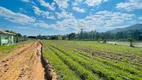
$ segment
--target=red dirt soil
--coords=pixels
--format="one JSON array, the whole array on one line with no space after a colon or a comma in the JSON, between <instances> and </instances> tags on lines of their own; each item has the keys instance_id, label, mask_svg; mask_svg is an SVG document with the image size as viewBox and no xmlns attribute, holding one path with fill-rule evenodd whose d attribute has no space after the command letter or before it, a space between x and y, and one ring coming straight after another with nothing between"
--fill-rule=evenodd
<instances>
[{"instance_id":1,"label":"red dirt soil","mask_svg":"<svg viewBox=\"0 0 142 80\"><path fill-rule=\"evenodd\" d=\"M51 77L51 78L47 80L56 80L56 78L55 73L53 73L51 68L49 69L48 69L48 65L45 70L45 68L43 64L42 65L42 61L41 59L43 58L41 54L42 50L42 44L38 41L34 42L28 43L23 44L19 47L11 52L9 56L0 61L0 80L44 80L48 78L44 78L47 76ZM51 72L49 73L47 75L47 72L49 72L50 71ZM47 70L49 70L49 71L44 71ZM52 76L53 75L55 76Z\"/></svg>"}]
</instances>

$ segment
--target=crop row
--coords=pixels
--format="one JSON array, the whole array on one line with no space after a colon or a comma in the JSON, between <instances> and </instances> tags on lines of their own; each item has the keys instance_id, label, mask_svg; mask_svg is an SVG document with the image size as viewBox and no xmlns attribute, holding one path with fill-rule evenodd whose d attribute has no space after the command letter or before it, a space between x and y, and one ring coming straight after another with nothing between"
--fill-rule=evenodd
<instances>
[{"instance_id":1,"label":"crop row","mask_svg":"<svg viewBox=\"0 0 142 80\"><path fill-rule=\"evenodd\" d=\"M116 67L120 69L122 69L129 72L133 74L140 75L142 75L141 71L138 70L142 70L141 66L140 65L136 65L136 62L135 65L133 64L128 63L123 61L124 62L117 60L113 60L113 61L109 59L104 57L103 59L101 56L98 56L94 58L97 59L95 60L101 61L105 64ZM74 46L78 46L77 45L72 43L71 45L71 42L67 42L66 41L66 46L64 42L64 44L62 43L63 44L56 42L55 44L64 46L69 48L70 47L74 45ZM93 57L89 54L91 53L85 52L84 51L82 52L86 54L82 54L88 57ZM80 53L80 50L78 49L74 49L74 51L77 51L75 52ZM113 53L108 53L103 56L108 55ZM68 46L67 43L69 44ZM99 58L100 57L102 58Z\"/></svg>"},{"instance_id":2,"label":"crop row","mask_svg":"<svg viewBox=\"0 0 142 80\"><path fill-rule=\"evenodd\" d=\"M64 61L64 63L68 65L70 69L71 69L77 73L81 78L83 80L99 80L98 76L94 75L93 74L92 72L87 70L82 66L73 60L69 57L64 54L58 50L52 47L49 48L53 51L54 51L55 54L63 61Z\"/></svg>"},{"instance_id":3,"label":"crop row","mask_svg":"<svg viewBox=\"0 0 142 80\"><path fill-rule=\"evenodd\" d=\"M47 45L56 56L70 69L78 75L81 79L86 79L84 80L90 79L88 80L93 79L100 80L98 79L105 80L141 80L142 74L141 69L138 65L134 65L129 63L116 60L111 61L111 60L104 57L98 56L93 56L88 52L84 52L83 50L79 50L79 47L83 48L84 44L79 46L78 45L78 43L73 43L69 41L65 41L64 43L59 43L63 41L50 41L50 43L48 42L49 45ZM90 74L84 75L82 75L81 69L86 71L90 73L92 75L96 77L92 78L87 77L87 75L90 76L88 75ZM77 80L79 79L74 79ZM74 64L71 64L72 63ZM83 68L80 68L81 67Z\"/></svg>"},{"instance_id":4,"label":"crop row","mask_svg":"<svg viewBox=\"0 0 142 80\"><path fill-rule=\"evenodd\" d=\"M105 78L106 76L106 79L110 79L108 78L113 79L121 79L118 77L122 77L122 79L135 79L133 80L138 79L136 80L140 79L141 79L141 78L135 75L133 75L125 71L124 71L112 66L106 65L102 63L95 60L93 60L84 56L83 56L77 57L77 55L79 56L79 54L74 52L73 51L66 48L60 46L60 50L65 54L66 54L71 57L75 60L79 62L81 64L85 66L85 64L88 69L92 69L92 71L98 73L102 75L102 73ZM82 57L86 60L84 60L80 57ZM76 55L74 55L75 53ZM69 52L71 53L68 53ZM90 64L91 63L93 64Z\"/></svg>"},{"instance_id":5,"label":"crop row","mask_svg":"<svg viewBox=\"0 0 142 80\"><path fill-rule=\"evenodd\" d=\"M124 71L126 71L132 74L141 76L142 78L142 72L141 72L139 67L137 66L132 65L124 62L120 62L115 60L111 61L109 59L105 59L98 56L94 56L93 55L93 59L103 63L107 65L115 67L120 69ZM74 49L74 51L89 58L92 58L92 57L89 53L81 51L78 51Z\"/></svg>"},{"instance_id":6,"label":"crop row","mask_svg":"<svg viewBox=\"0 0 142 80\"><path fill-rule=\"evenodd\" d=\"M73 71L65 64L64 63L61 59L60 61L60 57L59 59L58 57L53 51L48 48L47 49L47 45L46 47L45 45L43 53L45 58L49 58L47 59L51 62L50 63L53 67L53 69L57 74L58 79L60 80L64 79L65 80L80 80L80 77Z\"/></svg>"}]
</instances>

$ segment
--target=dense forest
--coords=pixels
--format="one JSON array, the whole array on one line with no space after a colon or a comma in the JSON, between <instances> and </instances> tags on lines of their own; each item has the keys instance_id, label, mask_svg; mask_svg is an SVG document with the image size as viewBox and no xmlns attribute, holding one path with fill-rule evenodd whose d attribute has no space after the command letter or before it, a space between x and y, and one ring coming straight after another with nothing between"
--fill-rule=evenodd
<instances>
[{"instance_id":1,"label":"dense forest","mask_svg":"<svg viewBox=\"0 0 142 80\"><path fill-rule=\"evenodd\" d=\"M128 38L131 38L135 40L142 40L142 34L141 36L142 32L138 30L133 30L125 32L120 32L114 33L107 31L109 32L102 32L100 33L96 31L91 31L89 32L83 31L83 28L80 33L77 34L73 33L67 35L67 38L70 40L75 40L73 39L80 40L128 40Z\"/></svg>"},{"instance_id":2,"label":"dense forest","mask_svg":"<svg viewBox=\"0 0 142 80\"><path fill-rule=\"evenodd\" d=\"M65 35L58 35L46 36L38 35L37 37L35 36L29 36L29 38L36 39L41 39L56 40L94 40L98 41L103 40L120 40L124 41L129 39L130 38L131 38L138 41L141 40L142 40L142 32L138 30L133 30L125 32L121 32L113 33L109 31L107 32L102 32L92 31L88 32L84 31L83 30L82 28L81 31L78 33L72 33Z\"/></svg>"}]
</instances>

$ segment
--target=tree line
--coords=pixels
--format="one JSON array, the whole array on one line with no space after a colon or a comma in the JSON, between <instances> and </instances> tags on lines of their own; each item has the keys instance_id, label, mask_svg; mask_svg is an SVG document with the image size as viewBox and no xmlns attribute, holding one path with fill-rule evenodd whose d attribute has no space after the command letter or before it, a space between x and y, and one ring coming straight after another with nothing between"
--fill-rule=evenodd
<instances>
[{"instance_id":1,"label":"tree line","mask_svg":"<svg viewBox=\"0 0 142 80\"><path fill-rule=\"evenodd\" d=\"M134 39L135 40L142 40L142 32L138 30L133 30L124 32L120 32L114 33L107 31L109 32L102 32L92 31L88 32L81 30L81 32L76 34L74 33L68 34L67 36L69 40L98 40L96 41L103 40L120 40L124 41L129 39L130 38Z\"/></svg>"},{"instance_id":2,"label":"tree line","mask_svg":"<svg viewBox=\"0 0 142 80\"><path fill-rule=\"evenodd\" d=\"M28 36L28 38L35 39L39 39L54 40L87 40L88 42L88 40L92 41L90 40L100 41L104 41L108 40L106 41L111 40L109 41L113 40L113 41L115 40L128 41L129 38L130 40L130 38L134 40L138 40L136 41L142 40L142 32L138 30L133 30L124 32L120 32L114 33L107 31L109 32L102 32L92 31L86 32L88 31L83 31L83 29L80 29L82 30L78 33L72 33L64 35L54 35L44 36L40 35L36 36Z\"/></svg>"}]
</instances>

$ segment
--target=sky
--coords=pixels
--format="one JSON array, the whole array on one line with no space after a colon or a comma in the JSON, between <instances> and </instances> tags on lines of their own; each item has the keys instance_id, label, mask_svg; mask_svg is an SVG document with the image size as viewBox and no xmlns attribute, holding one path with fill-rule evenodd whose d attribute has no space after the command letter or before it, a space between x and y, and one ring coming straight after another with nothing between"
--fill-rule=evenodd
<instances>
[{"instance_id":1,"label":"sky","mask_svg":"<svg viewBox=\"0 0 142 80\"><path fill-rule=\"evenodd\" d=\"M85 31L90 31L95 30L99 32L103 32L115 29L116 28L121 28L140 23L142 23L142 0L0 0L0 30L10 30L21 33L23 35L39 35L37 34L46 35L54 35L61 34L59 35L67 34L73 32L77 33L82 29Z\"/></svg>"}]
</instances>

